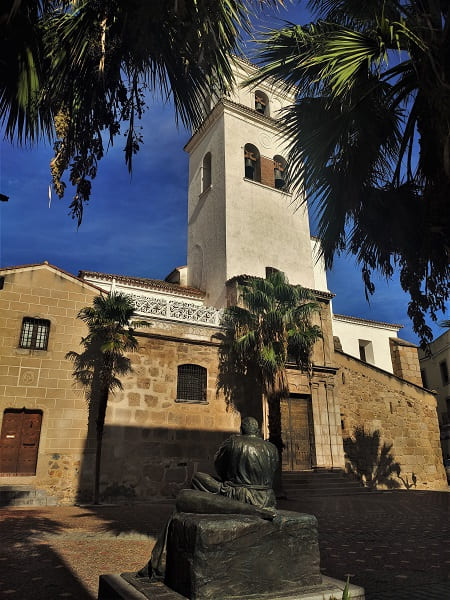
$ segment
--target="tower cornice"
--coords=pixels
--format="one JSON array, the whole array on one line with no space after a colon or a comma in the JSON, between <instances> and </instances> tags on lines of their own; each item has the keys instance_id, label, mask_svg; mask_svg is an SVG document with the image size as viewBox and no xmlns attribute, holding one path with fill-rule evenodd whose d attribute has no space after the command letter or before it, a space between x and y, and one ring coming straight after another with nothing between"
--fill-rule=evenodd
<instances>
[{"instance_id":1,"label":"tower cornice","mask_svg":"<svg viewBox=\"0 0 450 600\"><path fill-rule=\"evenodd\" d=\"M250 118L255 123L269 129L274 133L280 135L280 128L277 119L263 115L255 110L239 103L224 98L220 100L209 114L199 129L195 131L184 147L185 152L192 152L200 142L210 126L215 122L226 112L233 113L236 115L241 116L248 120Z\"/></svg>"}]
</instances>

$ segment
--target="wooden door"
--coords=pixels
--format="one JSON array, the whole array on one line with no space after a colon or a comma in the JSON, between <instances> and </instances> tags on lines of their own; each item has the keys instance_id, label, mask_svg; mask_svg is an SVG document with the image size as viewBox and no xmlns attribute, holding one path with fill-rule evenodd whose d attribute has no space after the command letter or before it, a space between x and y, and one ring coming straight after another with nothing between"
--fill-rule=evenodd
<instances>
[{"instance_id":1,"label":"wooden door","mask_svg":"<svg viewBox=\"0 0 450 600\"><path fill-rule=\"evenodd\" d=\"M40 436L42 417L41 411L7 409L4 413L0 438L0 473L6 473L14 475L35 475Z\"/></svg>"},{"instance_id":2,"label":"wooden door","mask_svg":"<svg viewBox=\"0 0 450 600\"><path fill-rule=\"evenodd\" d=\"M283 452L283 462L282 466L284 471L297 471L306 470L311 468L311 459L313 439L310 396L292 395L288 399L281 402L282 437L285 446Z\"/></svg>"}]
</instances>

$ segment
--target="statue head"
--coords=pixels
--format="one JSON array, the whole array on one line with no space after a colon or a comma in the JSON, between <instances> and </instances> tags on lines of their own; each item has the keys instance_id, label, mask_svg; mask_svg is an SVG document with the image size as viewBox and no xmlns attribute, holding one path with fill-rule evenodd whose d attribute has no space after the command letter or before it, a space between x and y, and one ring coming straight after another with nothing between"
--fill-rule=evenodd
<instances>
[{"instance_id":1,"label":"statue head","mask_svg":"<svg viewBox=\"0 0 450 600\"><path fill-rule=\"evenodd\" d=\"M260 431L258 422L255 418L251 417L244 417L241 422L241 433L244 435L258 435Z\"/></svg>"}]
</instances>

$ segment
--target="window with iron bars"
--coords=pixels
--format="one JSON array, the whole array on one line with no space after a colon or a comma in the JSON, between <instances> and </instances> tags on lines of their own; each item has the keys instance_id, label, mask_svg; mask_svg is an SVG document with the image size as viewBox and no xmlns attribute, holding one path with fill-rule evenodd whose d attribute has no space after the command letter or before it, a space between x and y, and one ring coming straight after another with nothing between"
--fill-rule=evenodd
<instances>
[{"instance_id":1,"label":"window with iron bars","mask_svg":"<svg viewBox=\"0 0 450 600\"><path fill-rule=\"evenodd\" d=\"M184 364L178 366L177 393L177 402L206 403L207 373L207 369L201 366L194 364Z\"/></svg>"},{"instance_id":2,"label":"window with iron bars","mask_svg":"<svg viewBox=\"0 0 450 600\"><path fill-rule=\"evenodd\" d=\"M22 322L22 327L19 344L19 347L24 348L31 349L46 350L48 345L49 332L50 328L50 321L43 319L38 319L26 317Z\"/></svg>"}]
</instances>

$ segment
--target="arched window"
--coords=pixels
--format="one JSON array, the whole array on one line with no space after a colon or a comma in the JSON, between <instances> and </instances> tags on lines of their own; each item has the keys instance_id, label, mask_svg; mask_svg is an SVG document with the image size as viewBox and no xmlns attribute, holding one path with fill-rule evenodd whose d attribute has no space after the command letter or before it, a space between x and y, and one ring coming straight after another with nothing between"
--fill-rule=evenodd
<instances>
[{"instance_id":1,"label":"arched window","mask_svg":"<svg viewBox=\"0 0 450 600\"><path fill-rule=\"evenodd\" d=\"M244 148L245 174L245 178L260 182L261 180L261 173L260 154L258 149L254 145L250 144L246 144Z\"/></svg>"},{"instance_id":2,"label":"arched window","mask_svg":"<svg viewBox=\"0 0 450 600\"><path fill-rule=\"evenodd\" d=\"M207 369L199 365L193 364L183 364L178 366L177 391L177 402L205 403L207 400L206 396L207 386Z\"/></svg>"},{"instance_id":3,"label":"arched window","mask_svg":"<svg viewBox=\"0 0 450 600\"><path fill-rule=\"evenodd\" d=\"M285 180L285 173L287 164L285 159L279 155L275 155L273 159L274 163L274 181L276 189L284 189L286 181Z\"/></svg>"},{"instance_id":4,"label":"arched window","mask_svg":"<svg viewBox=\"0 0 450 600\"><path fill-rule=\"evenodd\" d=\"M202 192L206 191L210 187L212 182L211 165L211 153L209 152L203 157L202 170L202 186L201 188Z\"/></svg>"},{"instance_id":5,"label":"arched window","mask_svg":"<svg viewBox=\"0 0 450 600\"><path fill-rule=\"evenodd\" d=\"M267 95L263 92L259 90L255 90L255 109L257 112L266 116L270 116L269 105L269 100Z\"/></svg>"}]
</instances>

